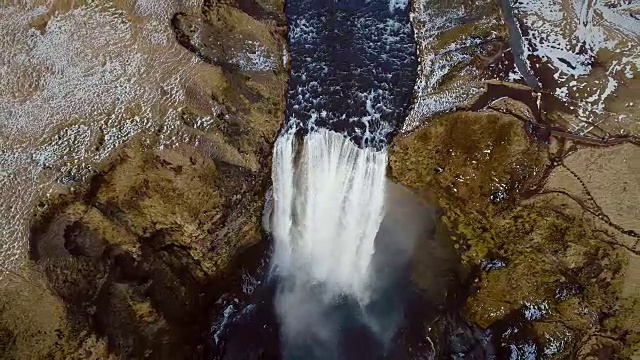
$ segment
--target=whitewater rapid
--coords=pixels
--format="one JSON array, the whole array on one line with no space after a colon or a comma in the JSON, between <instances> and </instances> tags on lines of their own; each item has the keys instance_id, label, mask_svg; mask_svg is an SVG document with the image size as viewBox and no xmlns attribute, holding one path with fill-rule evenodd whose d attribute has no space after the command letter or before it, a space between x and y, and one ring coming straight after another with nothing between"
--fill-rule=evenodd
<instances>
[{"instance_id":1,"label":"whitewater rapid","mask_svg":"<svg viewBox=\"0 0 640 360\"><path fill-rule=\"evenodd\" d=\"M308 134L301 142L291 133L281 135L275 145L272 173L273 183L273 197L272 230L275 244L274 248L273 271L281 277L295 277L295 280L322 287L325 295L332 297L348 294L365 303L368 298L369 270L374 250L374 241L384 215L385 175L387 160L387 150L377 151L371 148L359 148L345 136L329 130L322 129Z\"/></svg>"},{"instance_id":2,"label":"whitewater rapid","mask_svg":"<svg viewBox=\"0 0 640 360\"><path fill-rule=\"evenodd\" d=\"M384 215L385 173L387 162L387 146L406 114L414 84L416 65L415 50L406 0L380 0L374 1L352 0L297 0L286 3L291 74L287 99L286 120L282 131L274 146L272 177L273 183L273 207L271 229L274 240L272 271L286 286L313 285L313 296L321 294L329 299L344 295L364 303L368 300L370 287L370 265L374 250L374 241Z\"/></svg>"},{"instance_id":3,"label":"whitewater rapid","mask_svg":"<svg viewBox=\"0 0 640 360\"><path fill-rule=\"evenodd\" d=\"M222 352L232 348L243 354L263 354L265 350L284 360L319 360L353 358L377 358L385 352L403 315L401 300L404 294L398 280L400 272L389 266L386 256L404 260L380 235L390 233L384 227L387 154L388 145L401 127L410 105L417 72L416 49L406 0L292 0L286 2L290 75L284 124L274 146L272 158L272 191L266 195L262 226L273 240L269 263L271 268L251 303L235 314L219 319L223 330L216 331ZM259 339L252 349L248 339Z\"/></svg>"}]
</instances>

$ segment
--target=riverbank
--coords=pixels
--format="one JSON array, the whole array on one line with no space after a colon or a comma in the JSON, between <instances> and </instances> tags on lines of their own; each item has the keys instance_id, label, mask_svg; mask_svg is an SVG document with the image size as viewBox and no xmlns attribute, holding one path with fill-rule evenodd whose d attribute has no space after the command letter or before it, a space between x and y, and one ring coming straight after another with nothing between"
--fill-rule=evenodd
<instances>
[{"instance_id":1,"label":"riverbank","mask_svg":"<svg viewBox=\"0 0 640 360\"><path fill-rule=\"evenodd\" d=\"M473 6L461 0L448 6L457 9L454 13L425 2L414 3L414 20L421 60L416 104L400 137L393 144L390 154L390 177L420 194L434 192L466 268L477 275L469 280L472 285L463 312L465 318L491 332L496 354L505 357L528 354L548 359L629 357L638 351L639 335L633 324L638 321L638 250L639 214L634 203L639 186L636 100L630 100L628 93L637 87L637 61L623 49L638 39L625 21L632 21L632 10L612 4L590 2L580 5L558 0L543 4L527 1L512 3L479 2ZM433 20L448 17L456 27ZM619 107L622 97L628 106Z\"/></svg>"},{"instance_id":2,"label":"riverbank","mask_svg":"<svg viewBox=\"0 0 640 360\"><path fill-rule=\"evenodd\" d=\"M378 242L378 275L384 268L408 266L408 281L385 292L383 313L405 312L389 350L355 340L371 337L351 303L330 308L357 324L343 346L358 355L437 358L457 354L468 358L535 356L544 359L629 357L640 349L638 62L630 50L638 46L636 28L627 26L638 15L633 6L589 2L547 1L548 9L533 1L456 0L445 5L433 0L413 1L413 16L399 10L403 3L327 2L338 15L326 16L324 2L295 7L289 41L296 42L293 57L286 51L284 2L260 0L162 6L61 2L59 7L8 7L2 29L13 35L0 38L0 46L12 55L6 67L20 76L5 78L0 113L13 120L0 127L0 354L17 359L210 358L232 359L243 354L279 359L282 355L278 318L274 311L275 284L262 283L271 253L261 218L265 197L270 197L272 144L287 115L299 136L322 126L350 135L357 145L389 149L389 178L410 189L390 189L388 219L394 220L393 231L384 222L379 234L394 239L410 233L412 244ZM360 18L350 5L369 6ZM376 10L390 16L377 20Z\"/></svg>"},{"instance_id":3,"label":"riverbank","mask_svg":"<svg viewBox=\"0 0 640 360\"><path fill-rule=\"evenodd\" d=\"M603 216L633 227L637 218L624 221L619 210L637 189L634 182L636 163L630 155L637 150L634 146L585 150L600 154L602 162L580 163L588 158L580 151L563 161L566 167L551 162L550 147L530 140L521 122L516 118L490 111L475 113L455 113L435 119L426 127L396 142L391 154L390 169L392 178L420 193L421 189L435 192L444 213L444 220L452 231L454 243L466 266L477 274L464 309L465 317L483 328L492 329L492 337L497 353L507 357L514 352L530 351L546 358L560 358L604 354L629 356L638 345L637 320L638 308L637 295L630 290L634 287L633 238L602 221ZM618 199L607 197L608 212L584 216L586 209L573 198L588 196L580 181L580 175L589 180L582 181L589 193L618 195ZM618 173L619 183L599 180L607 178L609 166ZM606 166L597 173L592 172L594 166ZM541 191L530 191L541 186ZM517 337L510 336L517 330Z\"/></svg>"}]
</instances>

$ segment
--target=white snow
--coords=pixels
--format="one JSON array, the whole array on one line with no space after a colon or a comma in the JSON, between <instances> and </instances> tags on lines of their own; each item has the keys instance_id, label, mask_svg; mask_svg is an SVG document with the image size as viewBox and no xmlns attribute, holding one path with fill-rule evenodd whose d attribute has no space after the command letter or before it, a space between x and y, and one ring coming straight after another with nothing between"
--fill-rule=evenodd
<instances>
[{"instance_id":1,"label":"white snow","mask_svg":"<svg viewBox=\"0 0 640 360\"><path fill-rule=\"evenodd\" d=\"M627 12L634 7L638 8L640 4L630 4L613 7L614 3L603 0L519 0L514 3L514 13L524 24L528 32L525 41L526 56L533 55L538 56L556 70L554 77L558 84L557 88L551 90L570 107L576 110L579 122L572 124L575 131L588 132L592 127L581 121L599 122L598 117L606 112L606 101L615 96L619 87L619 79L625 77L629 79L634 78L634 69L638 69L640 58L636 49L640 46L640 23ZM605 75L594 66L596 60L607 70ZM613 54L603 59L599 56L605 53Z\"/></svg>"},{"instance_id":2,"label":"white snow","mask_svg":"<svg viewBox=\"0 0 640 360\"><path fill-rule=\"evenodd\" d=\"M277 62L268 52L265 46L255 41L246 41L241 51L234 54L232 62L238 65L243 71L266 71L275 70Z\"/></svg>"},{"instance_id":3,"label":"white snow","mask_svg":"<svg viewBox=\"0 0 640 360\"><path fill-rule=\"evenodd\" d=\"M53 14L44 29L31 28L32 23L52 10L45 6L31 6L24 1L21 5L0 7L0 174L0 239L0 266L8 269L19 267L26 255L28 223L35 201L60 186L55 181L62 178L80 179L91 170L91 164L101 160L116 148L138 134L164 129L160 141L167 142L183 138L175 132L180 122L180 108L184 103L186 85L199 84L197 74L207 67L174 41L168 41L174 37L164 10L148 8L158 2L136 3L137 16L149 16L132 22L130 15L114 7L82 6ZM101 137L102 145L96 146ZM0 270L0 281L4 278Z\"/></svg>"}]
</instances>

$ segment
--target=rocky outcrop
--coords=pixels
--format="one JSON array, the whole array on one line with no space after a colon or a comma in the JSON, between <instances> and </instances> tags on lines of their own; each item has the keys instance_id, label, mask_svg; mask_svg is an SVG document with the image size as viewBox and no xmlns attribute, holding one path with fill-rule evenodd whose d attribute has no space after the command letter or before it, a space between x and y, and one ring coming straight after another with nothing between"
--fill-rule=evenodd
<instances>
[{"instance_id":1,"label":"rocky outcrop","mask_svg":"<svg viewBox=\"0 0 640 360\"><path fill-rule=\"evenodd\" d=\"M443 219L452 232L453 241L469 273L472 286L462 308L463 317L493 334L498 359L534 354L538 358L626 358L640 349L638 330L632 324L638 321L639 216L632 199L637 199L639 161L634 155L638 148L636 100L627 94L637 81L637 67L625 48L638 41L636 31L627 25L631 22L630 8L603 2L572 3L568 1L454 1L443 6L435 1L414 1L413 21L421 59L413 109L405 123L404 136L395 142L389 155L392 178L427 198L434 194L444 213Z\"/></svg>"},{"instance_id":2,"label":"rocky outcrop","mask_svg":"<svg viewBox=\"0 0 640 360\"><path fill-rule=\"evenodd\" d=\"M452 232L454 244L471 275L469 295L461 310L466 319L491 332L496 355L507 358L516 352L536 354L537 358L562 359L571 357L586 358L610 358L630 355L638 342L637 321L638 305L633 296L623 295L623 282L628 266L631 242L622 238L630 237L601 219L624 222L612 216L589 215L590 207L584 208L570 196L585 197L582 186L566 191L567 195L557 192L556 173L574 159L565 155L577 145L554 140L548 145L528 136L524 122L516 117L488 110L477 112L458 112L435 118L429 125L397 141L390 154L390 169L393 179L412 188L420 194L434 193L444 213L443 219ZM575 175L590 179L597 175L572 165ZM634 177L619 170L619 176L631 176L617 182L627 184ZM608 191L614 192L629 191L613 186ZM581 181L587 188L597 189L586 181ZM519 106L513 102L508 107L516 110ZM599 198L603 204L612 203Z\"/></svg>"},{"instance_id":3,"label":"rocky outcrop","mask_svg":"<svg viewBox=\"0 0 640 360\"><path fill-rule=\"evenodd\" d=\"M419 57L418 77L414 91L414 104L404 124L404 131L409 131L418 127L425 121L436 115L470 105L485 90L487 80L506 80L514 69L514 64L509 43L509 33L502 19L499 2L490 0L469 1L465 0L453 0L445 3L435 0L412 1L412 20Z\"/></svg>"},{"instance_id":4,"label":"rocky outcrop","mask_svg":"<svg viewBox=\"0 0 640 360\"><path fill-rule=\"evenodd\" d=\"M188 140L170 145L159 142L159 134L142 134L117 150L96 167L89 179L42 201L34 217L30 240L31 256L38 270L44 272L49 288L64 302L69 332L80 338L104 339L111 353L129 358L159 358L174 359L203 357L208 352L209 330L217 298L237 285L239 274L230 269L241 266L242 254L248 249L261 245L262 237L260 224L262 204L270 175L269 157L271 146L284 117L284 96L287 74L281 59L286 46L280 26L283 12L281 2L240 2L223 4L206 2L199 14L175 14L174 22L177 41L211 65L209 79L190 89L188 103L180 112L181 123L174 132ZM45 357L59 356L59 349L53 347ZM214 118L210 118L212 103L216 105Z\"/></svg>"}]
</instances>

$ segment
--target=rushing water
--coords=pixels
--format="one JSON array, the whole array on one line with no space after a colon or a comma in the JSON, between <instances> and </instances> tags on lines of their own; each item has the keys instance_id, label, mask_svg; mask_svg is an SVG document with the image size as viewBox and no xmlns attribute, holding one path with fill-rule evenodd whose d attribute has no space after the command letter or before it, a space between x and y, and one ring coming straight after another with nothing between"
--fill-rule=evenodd
<instances>
[{"instance_id":1,"label":"rushing water","mask_svg":"<svg viewBox=\"0 0 640 360\"><path fill-rule=\"evenodd\" d=\"M273 234L275 242L273 268L279 282L275 305L280 322L281 334L286 358L326 359L340 357L339 334L341 326L371 321L365 312L351 320L352 315L363 311L359 307L368 305L370 298L371 263L375 251L374 242L383 217L385 186L386 150L379 151L369 148L359 148L346 137L335 132L323 129L311 132L299 144L293 134L284 133L275 144L273 174ZM296 158L298 146L303 147Z\"/></svg>"},{"instance_id":2,"label":"rushing water","mask_svg":"<svg viewBox=\"0 0 640 360\"><path fill-rule=\"evenodd\" d=\"M375 239L384 215L386 152L387 143L397 130L407 110L416 74L415 50L406 1L322 1L301 0L287 2L291 64L286 124L275 146L273 168L273 235L275 243L273 269L279 283L275 301L276 312L279 318L283 357L293 359L319 359L344 358L354 347L341 345L350 334L377 351L359 352L370 357L382 354L392 334L392 320L372 314L366 307L377 301L390 302L383 294L371 293L377 279L371 268L375 250ZM387 304L387 314L394 310Z\"/></svg>"},{"instance_id":3,"label":"rushing water","mask_svg":"<svg viewBox=\"0 0 640 360\"><path fill-rule=\"evenodd\" d=\"M358 145L382 149L397 131L408 111L417 72L416 50L409 18L409 8L406 1L388 0L295 0L287 2L286 12L289 28L290 65L291 69L288 96L286 130L295 131L299 134L321 128L326 128L347 135Z\"/></svg>"},{"instance_id":4,"label":"rushing water","mask_svg":"<svg viewBox=\"0 0 640 360\"><path fill-rule=\"evenodd\" d=\"M408 110L416 74L416 57L407 1L321 0L294 0L287 2L291 74L287 99L286 121L274 147L272 176L273 190L267 221L274 243L269 277L250 305L229 307L216 326L214 340L222 344L220 358L349 359L372 359L384 357L389 351L395 331L402 317L402 304L407 295L400 276L401 262L376 269L376 263L384 262L379 251L382 241L376 238L384 216L387 156L386 146L400 126ZM395 260L407 261L409 252L405 250Z\"/></svg>"},{"instance_id":5,"label":"rushing water","mask_svg":"<svg viewBox=\"0 0 640 360\"><path fill-rule=\"evenodd\" d=\"M298 142L293 134L283 134L276 143L274 152L273 183L274 208L272 229L275 241L274 267L277 274L285 277L292 276L296 281L321 284L329 298L344 294L354 295L363 304L368 300L368 278L371 259L374 252L374 241L383 217L385 170L387 162L386 151L376 151L369 148L360 149L345 137L332 131L318 130L306 136L303 144ZM296 146L303 147L296 163Z\"/></svg>"}]
</instances>

